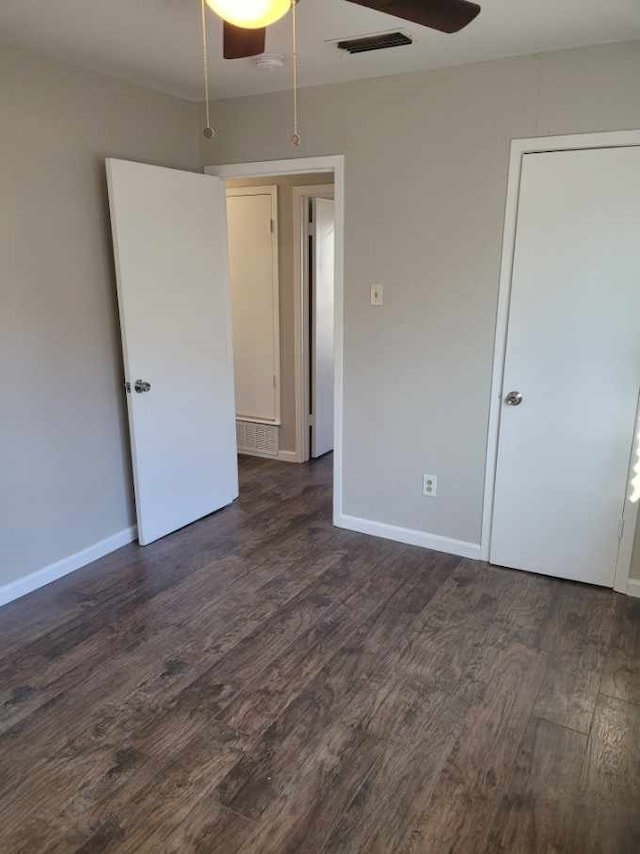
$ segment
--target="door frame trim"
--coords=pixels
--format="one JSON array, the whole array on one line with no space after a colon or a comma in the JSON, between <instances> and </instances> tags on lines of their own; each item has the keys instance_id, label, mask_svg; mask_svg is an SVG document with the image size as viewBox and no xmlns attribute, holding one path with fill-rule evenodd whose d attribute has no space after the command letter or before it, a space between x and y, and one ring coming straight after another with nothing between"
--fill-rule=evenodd
<instances>
[{"instance_id":1,"label":"door frame trim","mask_svg":"<svg viewBox=\"0 0 640 854\"><path fill-rule=\"evenodd\" d=\"M342 479L343 457L344 313L344 223L345 191L345 155L329 155L314 157L300 157L269 161L206 165L203 172L223 179L268 177L325 172L334 176L334 193L336 225L335 263L334 366L335 370L334 389L334 442L333 465L333 522L337 525L342 516L343 490Z\"/></svg>"},{"instance_id":2,"label":"door frame trim","mask_svg":"<svg viewBox=\"0 0 640 854\"><path fill-rule=\"evenodd\" d=\"M308 251L305 238L307 222L303 206L312 198L319 197L335 199L334 184L296 186L292 187L293 227L294 327L294 345L296 402L296 451L299 462L307 462L310 458L309 427L310 400L309 377L310 353L310 343L308 331L309 301Z\"/></svg>"},{"instance_id":3,"label":"door frame trim","mask_svg":"<svg viewBox=\"0 0 640 854\"><path fill-rule=\"evenodd\" d=\"M505 210L494 347L487 444L481 543L481 559L489 561L497 460L504 366L507 338L518 207L523 159L524 154L569 150L640 146L640 130L608 132L516 139L511 142ZM627 594L629 590L629 575L639 506L625 500L623 515L624 528L619 547L614 580L614 590ZM636 444L640 446L640 436L636 428ZM634 450L640 452L640 447Z\"/></svg>"}]
</instances>

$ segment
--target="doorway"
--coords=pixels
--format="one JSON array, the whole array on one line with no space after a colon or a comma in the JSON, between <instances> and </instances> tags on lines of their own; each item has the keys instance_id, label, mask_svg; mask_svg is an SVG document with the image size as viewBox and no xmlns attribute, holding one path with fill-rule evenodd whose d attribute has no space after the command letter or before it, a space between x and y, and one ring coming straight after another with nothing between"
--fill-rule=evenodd
<instances>
[{"instance_id":1,"label":"doorway","mask_svg":"<svg viewBox=\"0 0 640 854\"><path fill-rule=\"evenodd\" d=\"M342 157L323 157L259 164L207 167L206 171L226 180L227 193L236 203L238 194L273 192L277 197L277 211L272 228L277 231L280 370L276 380L280 389L280 420L261 418L256 429L269 432L268 449L257 454L289 462L304 463L333 451L334 485L334 508L340 504L341 365L343 204ZM248 452L256 427L251 421L239 419L239 450ZM229 217L230 232L234 229Z\"/></svg>"},{"instance_id":2,"label":"doorway","mask_svg":"<svg viewBox=\"0 0 640 854\"><path fill-rule=\"evenodd\" d=\"M257 177L319 172L334 177L336 197L334 347L334 393L333 518L341 518L342 422L342 353L344 178L342 155L236 167L213 167L199 174L109 158L106 163L123 353L124 389L126 393L139 543L145 545L232 503L238 495L236 404L234 397L232 330L225 180L229 177ZM272 420L278 420L275 407Z\"/></svg>"},{"instance_id":3,"label":"doorway","mask_svg":"<svg viewBox=\"0 0 640 854\"><path fill-rule=\"evenodd\" d=\"M626 590L638 510L631 500L630 477L634 465L640 383L640 290L638 286L637 223L640 219L640 149L637 138L619 146L607 133L569 140L524 140L513 144L495 356L483 532L483 556L495 564Z\"/></svg>"}]
</instances>

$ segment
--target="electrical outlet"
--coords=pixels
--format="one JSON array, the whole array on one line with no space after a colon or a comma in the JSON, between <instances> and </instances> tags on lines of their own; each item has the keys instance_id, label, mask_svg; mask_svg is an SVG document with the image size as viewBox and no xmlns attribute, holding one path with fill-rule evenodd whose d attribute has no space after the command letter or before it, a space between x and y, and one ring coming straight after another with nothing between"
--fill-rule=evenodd
<instances>
[{"instance_id":1,"label":"electrical outlet","mask_svg":"<svg viewBox=\"0 0 640 854\"><path fill-rule=\"evenodd\" d=\"M427 497L436 498L437 496L437 476L430 474L423 474L423 495Z\"/></svg>"},{"instance_id":2,"label":"electrical outlet","mask_svg":"<svg viewBox=\"0 0 640 854\"><path fill-rule=\"evenodd\" d=\"M373 306L382 306L384 301L383 286L379 284L372 284L370 290L370 304Z\"/></svg>"}]
</instances>

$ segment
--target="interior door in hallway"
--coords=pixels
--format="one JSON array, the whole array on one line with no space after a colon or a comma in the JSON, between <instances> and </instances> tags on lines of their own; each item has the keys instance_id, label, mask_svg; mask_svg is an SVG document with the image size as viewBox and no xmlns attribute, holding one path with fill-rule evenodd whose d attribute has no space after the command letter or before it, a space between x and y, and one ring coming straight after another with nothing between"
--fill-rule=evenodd
<instances>
[{"instance_id":1,"label":"interior door in hallway","mask_svg":"<svg viewBox=\"0 0 640 854\"><path fill-rule=\"evenodd\" d=\"M312 267L310 286L311 398L312 421L311 434L311 456L315 458L332 451L334 446L334 282L335 260L335 214L334 201L322 198L313 198L313 220L314 232Z\"/></svg>"},{"instance_id":2,"label":"interior door in hallway","mask_svg":"<svg viewBox=\"0 0 640 854\"><path fill-rule=\"evenodd\" d=\"M490 553L491 563L613 587L640 382L640 148L630 147L525 154L522 168L504 374Z\"/></svg>"},{"instance_id":3,"label":"interior door in hallway","mask_svg":"<svg viewBox=\"0 0 640 854\"><path fill-rule=\"evenodd\" d=\"M227 189L227 210L232 306L236 417L250 421L280 423L280 349L279 304L278 236L277 219L278 213L277 186Z\"/></svg>"},{"instance_id":4,"label":"interior door in hallway","mask_svg":"<svg viewBox=\"0 0 640 854\"><path fill-rule=\"evenodd\" d=\"M139 541L147 544L232 502L238 496L238 486L225 193L224 183L215 177L118 160L106 160L123 349Z\"/></svg>"}]
</instances>

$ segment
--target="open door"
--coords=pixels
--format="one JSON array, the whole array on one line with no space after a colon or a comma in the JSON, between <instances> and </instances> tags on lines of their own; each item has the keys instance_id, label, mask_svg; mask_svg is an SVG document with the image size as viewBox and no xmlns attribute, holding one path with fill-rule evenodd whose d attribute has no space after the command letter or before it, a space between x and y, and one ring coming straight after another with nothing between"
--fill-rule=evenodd
<instances>
[{"instance_id":1,"label":"open door","mask_svg":"<svg viewBox=\"0 0 640 854\"><path fill-rule=\"evenodd\" d=\"M315 458L332 451L334 446L334 322L335 214L334 201L321 198L313 198L314 234L310 301L311 313L311 400L312 419L311 440L311 456Z\"/></svg>"},{"instance_id":2,"label":"open door","mask_svg":"<svg viewBox=\"0 0 640 854\"><path fill-rule=\"evenodd\" d=\"M230 299L224 184L216 177L110 159L106 160L130 430L139 542L145 545L232 502L238 495Z\"/></svg>"}]
</instances>

